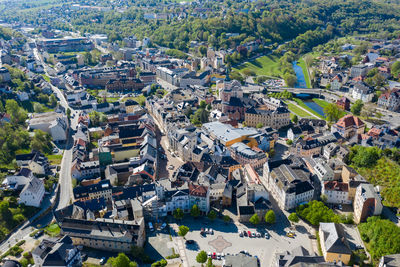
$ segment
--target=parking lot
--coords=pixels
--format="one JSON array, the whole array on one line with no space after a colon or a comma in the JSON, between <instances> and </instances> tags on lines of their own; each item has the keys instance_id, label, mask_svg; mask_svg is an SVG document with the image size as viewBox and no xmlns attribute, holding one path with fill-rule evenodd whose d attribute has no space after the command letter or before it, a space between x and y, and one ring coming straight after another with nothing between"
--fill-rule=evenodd
<instances>
[{"instance_id":1,"label":"parking lot","mask_svg":"<svg viewBox=\"0 0 400 267\"><path fill-rule=\"evenodd\" d=\"M291 250L300 245L311 252L313 251L311 241L308 237L309 233L305 228L300 231L296 231L296 236L293 238L286 237L286 232L290 229L285 225L277 223L276 225L272 226L261 225L257 228L250 225L245 225L238 223L231 223L227 224L221 221L210 222L206 219L198 220L188 220L181 223L190 227L190 232L185 236L186 240L195 240L194 244L186 245L186 255L191 266L196 262L196 257L199 251L203 250L211 254L215 253L236 254L242 251L246 251L253 256L257 256L260 260L261 266L271 266L271 261L276 251L281 252L287 250ZM257 237L253 238L247 237L240 237L238 231L243 230L262 233L262 237ZM213 234L200 235L201 228L213 228ZM222 260L213 260L214 264L218 265L222 265ZM270 238L268 239L264 237L265 232L269 232Z\"/></svg>"}]
</instances>

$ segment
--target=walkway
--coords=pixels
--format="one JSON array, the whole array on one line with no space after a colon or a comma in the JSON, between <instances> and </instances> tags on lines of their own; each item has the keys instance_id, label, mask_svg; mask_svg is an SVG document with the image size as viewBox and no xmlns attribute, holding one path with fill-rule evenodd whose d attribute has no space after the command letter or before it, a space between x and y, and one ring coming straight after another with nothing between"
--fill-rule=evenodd
<instances>
[{"instance_id":1,"label":"walkway","mask_svg":"<svg viewBox=\"0 0 400 267\"><path fill-rule=\"evenodd\" d=\"M189 267L190 266L188 260L186 253L185 247L185 243L184 239L180 236L179 237L178 235L173 238L176 240L176 244L178 248L180 257L182 261L183 265L181 266L185 267ZM179 231L179 227L178 225L174 223L175 224L171 224L172 227L175 232L178 233Z\"/></svg>"}]
</instances>

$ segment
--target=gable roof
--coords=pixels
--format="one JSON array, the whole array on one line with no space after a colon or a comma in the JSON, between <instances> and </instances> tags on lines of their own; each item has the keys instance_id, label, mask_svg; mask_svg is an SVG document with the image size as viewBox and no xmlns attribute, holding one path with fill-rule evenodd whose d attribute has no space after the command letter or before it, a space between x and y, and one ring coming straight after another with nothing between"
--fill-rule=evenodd
<instances>
[{"instance_id":1,"label":"gable roof","mask_svg":"<svg viewBox=\"0 0 400 267\"><path fill-rule=\"evenodd\" d=\"M327 252L341 254L351 254L352 252L349 245L348 240L346 239L344 230L342 225L334 223L320 223L320 229L323 233L322 242L324 242L325 246L324 246Z\"/></svg>"}]
</instances>

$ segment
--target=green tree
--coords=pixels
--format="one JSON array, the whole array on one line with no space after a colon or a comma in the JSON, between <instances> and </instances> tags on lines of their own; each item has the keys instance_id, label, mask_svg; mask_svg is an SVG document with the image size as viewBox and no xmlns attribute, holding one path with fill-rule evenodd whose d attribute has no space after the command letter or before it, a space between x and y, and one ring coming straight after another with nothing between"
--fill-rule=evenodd
<instances>
[{"instance_id":1,"label":"green tree","mask_svg":"<svg viewBox=\"0 0 400 267\"><path fill-rule=\"evenodd\" d=\"M258 128L258 129L263 127L263 123L259 122L261 123L257 123L256 128Z\"/></svg>"},{"instance_id":2,"label":"green tree","mask_svg":"<svg viewBox=\"0 0 400 267\"><path fill-rule=\"evenodd\" d=\"M51 139L52 141L51 135L39 129L38 129L34 131L34 135L31 141L31 143L30 145L32 150L36 150L46 154L48 154L52 152L52 146Z\"/></svg>"},{"instance_id":3,"label":"green tree","mask_svg":"<svg viewBox=\"0 0 400 267\"><path fill-rule=\"evenodd\" d=\"M324 109L324 112L328 121L331 122L335 122L340 118L341 112L341 111L337 105L333 103L329 103Z\"/></svg>"},{"instance_id":4,"label":"green tree","mask_svg":"<svg viewBox=\"0 0 400 267\"><path fill-rule=\"evenodd\" d=\"M327 202L328 198L325 194L321 194L320 199L321 197L321 202L322 200L325 204Z\"/></svg>"},{"instance_id":5,"label":"green tree","mask_svg":"<svg viewBox=\"0 0 400 267\"><path fill-rule=\"evenodd\" d=\"M231 220L231 219L228 215L224 215L223 217L223 221L226 223L230 222Z\"/></svg>"},{"instance_id":6,"label":"green tree","mask_svg":"<svg viewBox=\"0 0 400 267\"><path fill-rule=\"evenodd\" d=\"M182 220L184 216L184 213L182 209L178 208L174 210L173 213L173 217L178 220Z\"/></svg>"},{"instance_id":7,"label":"green tree","mask_svg":"<svg viewBox=\"0 0 400 267\"><path fill-rule=\"evenodd\" d=\"M57 103L57 100L54 94L52 94L49 99L49 106L53 108L56 107Z\"/></svg>"},{"instance_id":8,"label":"green tree","mask_svg":"<svg viewBox=\"0 0 400 267\"><path fill-rule=\"evenodd\" d=\"M297 79L296 75L290 73L286 73L284 76L284 78L285 82L288 87L294 87L297 81Z\"/></svg>"},{"instance_id":9,"label":"green tree","mask_svg":"<svg viewBox=\"0 0 400 267\"><path fill-rule=\"evenodd\" d=\"M152 267L163 267L168 265L167 261L164 259L162 259L158 261L153 263L151 266Z\"/></svg>"},{"instance_id":10,"label":"green tree","mask_svg":"<svg viewBox=\"0 0 400 267\"><path fill-rule=\"evenodd\" d=\"M216 219L217 215L217 213L213 210L212 210L207 214L209 215L207 215L209 219L213 221L214 220Z\"/></svg>"},{"instance_id":11,"label":"green tree","mask_svg":"<svg viewBox=\"0 0 400 267\"><path fill-rule=\"evenodd\" d=\"M266 223L270 224L274 224L276 220L276 216L274 211L271 209L270 211L269 209L265 216L265 218L264 218Z\"/></svg>"},{"instance_id":12,"label":"green tree","mask_svg":"<svg viewBox=\"0 0 400 267\"><path fill-rule=\"evenodd\" d=\"M113 267L136 267L138 266L136 262L132 262L124 253L119 253L117 257L112 257L106 262L109 264Z\"/></svg>"},{"instance_id":13,"label":"green tree","mask_svg":"<svg viewBox=\"0 0 400 267\"><path fill-rule=\"evenodd\" d=\"M11 99L10 99L6 101L6 103L5 107L8 114L10 115L12 124L15 124L13 125L24 123L27 118L27 114L26 111L21 108L15 100Z\"/></svg>"},{"instance_id":14,"label":"green tree","mask_svg":"<svg viewBox=\"0 0 400 267\"><path fill-rule=\"evenodd\" d=\"M373 147L354 146L351 150L349 156L349 161L353 164L358 167L365 167L369 168L375 166L377 162L380 158L382 154L382 150L377 147Z\"/></svg>"},{"instance_id":15,"label":"green tree","mask_svg":"<svg viewBox=\"0 0 400 267\"><path fill-rule=\"evenodd\" d=\"M293 123L296 124L298 123L298 116L296 115L294 115L292 119Z\"/></svg>"},{"instance_id":16,"label":"green tree","mask_svg":"<svg viewBox=\"0 0 400 267\"><path fill-rule=\"evenodd\" d=\"M206 267L215 267L215 266L212 262L212 258L210 258L212 257L208 258L207 262Z\"/></svg>"},{"instance_id":17,"label":"green tree","mask_svg":"<svg viewBox=\"0 0 400 267\"><path fill-rule=\"evenodd\" d=\"M207 47L205 46L200 46L199 49L199 51L202 56L206 56L207 54Z\"/></svg>"},{"instance_id":18,"label":"green tree","mask_svg":"<svg viewBox=\"0 0 400 267\"><path fill-rule=\"evenodd\" d=\"M200 216L201 212L198 206L199 205L194 204L191 209L190 214L191 212L191 216L196 218Z\"/></svg>"},{"instance_id":19,"label":"green tree","mask_svg":"<svg viewBox=\"0 0 400 267\"><path fill-rule=\"evenodd\" d=\"M108 119L107 118L104 113L99 112L95 111L93 111L89 113L90 122L91 126L96 127L100 125L100 123L104 122Z\"/></svg>"},{"instance_id":20,"label":"green tree","mask_svg":"<svg viewBox=\"0 0 400 267\"><path fill-rule=\"evenodd\" d=\"M289 221L296 223L299 222L299 219L296 213L294 212L292 212L288 217Z\"/></svg>"},{"instance_id":21,"label":"green tree","mask_svg":"<svg viewBox=\"0 0 400 267\"><path fill-rule=\"evenodd\" d=\"M71 109L69 108L67 108L66 113L68 120L70 120L71 116Z\"/></svg>"},{"instance_id":22,"label":"green tree","mask_svg":"<svg viewBox=\"0 0 400 267\"><path fill-rule=\"evenodd\" d=\"M260 223L260 219L258 215L258 214L255 213L249 220L249 222L253 224L254 225L258 225Z\"/></svg>"},{"instance_id":23,"label":"green tree","mask_svg":"<svg viewBox=\"0 0 400 267\"><path fill-rule=\"evenodd\" d=\"M178 235L182 237L185 237L186 235L189 231L189 227L183 225L179 226L179 228Z\"/></svg>"},{"instance_id":24,"label":"green tree","mask_svg":"<svg viewBox=\"0 0 400 267\"><path fill-rule=\"evenodd\" d=\"M206 262L208 257L206 252L202 250L202 251L199 252L196 257L196 261L202 265Z\"/></svg>"},{"instance_id":25,"label":"green tree","mask_svg":"<svg viewBox=\"0 0 400 267\"><path fill-rule=\"evenodd\" d=\"M364 105L365 104L361 101L363 100L357 100L351 107L351 111L354 115L359 116Z\"/></svg>"},{"instance_id":26,"label":"green tree","mask_svg":"<svg viewBox=\"0 0 400 267\"><path fill-rule=\"evenodd\" d=\"M400 70L400 61L397 61L393 63L391 67L391 73L394 78L399 78Z\"/></svg>"}]
</instances>

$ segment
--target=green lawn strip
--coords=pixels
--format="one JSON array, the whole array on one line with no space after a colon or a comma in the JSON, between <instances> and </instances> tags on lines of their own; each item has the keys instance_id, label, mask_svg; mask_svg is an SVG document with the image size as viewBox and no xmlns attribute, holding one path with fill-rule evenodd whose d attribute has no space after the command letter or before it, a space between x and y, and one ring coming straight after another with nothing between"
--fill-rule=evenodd
<instances>
[{"instance_id":1,"label":"green lawn strip","mask_svg":"<svg viewBox=\"0 0 400 267\"><path fill-rule=\"evenodd\" d=\"M307 88L311 88L311 84L308 70L305 62L303 58L301 58L297 61L297 65L298 65L302 68L303 74L305 78Z\"/></svg>"},{"instance_id":2,"label":"green lawn strip","mask_svg":"<svg viewBox=\"0 0 400 267\"><path fill-rule=\"evenodd\" d=\"M45 74L42 74L42 78L43 77L45 81L50 82L50 78Z\"/></svg>"},{"instance_id":3,"label":"green lawn strip","mask_svg":"<svg viewBox=\"0 0 400 267\"><path fill-rule=\"evenodd\" d=\"M324 100L317 98L313 98L312 100L317 104L323 108L324 108L330 104L330 103Z\"/></svg>"},{"instance_id":4,"label":"green lawn strip","mask_svg":"<svg viewBox=\"0 0 400 267\"><path fill-rule=\"evenodd\" d=\"M303 110L297 106L291 103L288 103L288 107L290 111L296 114L297 116L302 117L307 117L305 118L311 117L311 115Z\"/></svg>"},{"instance_id":5,"label":"green lawn strip","mask_svg":"<svg viewBox=\"0 0 400 267\"><path fill-rule=\"evenodd\" d=\"M315 111L308 107L302 100L297 98L293 98L294 101L300 106L308 111L312 114L318 117L318 118L325 119L324 117L319 114Z\"/></svg>"},{"instance_id":6,"label":"green lawn strip","mask_svg":"<svg viewBox=\"0 0 400 267\"><path fill-rule=\"evenodd\" d=\"M60 233L60 228L58 224L54 223L50 225L45 228L45 230L46 234L47 234L53 237L59 235Z\"/></svg>"},{"instance_id":7,"label":"green lawn strip","mask_svg":"<svg viewBox=\"0 0 400 267\"><path fill-rule=\"evenodd\" d=\"M55 155L46 155L50 163L50 164L55 165L60 165L61 163L61 162L63 155L58 155L59 154Z\"/></svg>"},{"instance_id":8,"label":"green lawn strip","mask_svg":"<svg viewBox=\"0 0 400 267\"><path fill-rule=\"evenodd\" d=\"M279 57L274 55L269 55L267 56L263 56L249 62L245 62L236 68L233 69L241 72L247 68L254 71L257 75L261 75L273 77L281 77L283 74L279 65Z\"/></svg>"}]
</instances>

